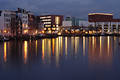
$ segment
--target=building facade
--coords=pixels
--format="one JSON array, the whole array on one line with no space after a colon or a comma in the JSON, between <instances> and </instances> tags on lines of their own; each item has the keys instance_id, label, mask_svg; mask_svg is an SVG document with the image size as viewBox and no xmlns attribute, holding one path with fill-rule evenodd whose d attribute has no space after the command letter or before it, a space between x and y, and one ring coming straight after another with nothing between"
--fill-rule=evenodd
<instances>
[{"instance_id":1,"label":"building facade","mask_svg":"<svg viewBox=\"0 0 120 80\"><path fill-rule=\"evenodd\" d=\"M92 13L88 14L88 20L91 26L98 27L102 28L101 29L101 32L103 33L107 32L105 33L119 33L120 29L120 19L115 19L113 18L113 14L105 13Z\"/></svg>"},{"instance_id":2,"label":"building facade","mask_svg":"<svg viewBox=\"0 0 120 80\"><path fill-rule=\"evenodd\" d=\"M71 27L72 25L72 21L65 21L65 19L62 23L62 26L65 27Z\"/></svg>"},{"instance_id":3,"label":"building facade","mask_svg":"<svg viewBox=\"0 0 120 80\"><path fill-rule=\"evenodd\" d=\"M65 23L65 21L68 22L72 22L71 26L79 26L79 21L80 19L75 17L69 16L67 16L64 21Z\"/></svg>"},{"instance_id":4,"label":"building facade","mask_svg":"<svg viewBox=\"0 0 120 80\"><path fill-rule=\"evenodd\" d=\"M16 17L16 13L14 11L2 10L4 11L0 11L0 33L3 35L9 35L7 36L11 35L13 25L14 26L15 26L15 22L14 24Z\"/></svg>"},{"instance_id":5,"label":"building facade","mask_svg":"<svg viewBox=\"0 0 120 80\"><path fill-rule=\"evenodd\" d=\"M80 20L79 21L79 26L82 27L88 27L89 25L89 24L88 20L84 20L82 19Z\"/></svg>"},{"instance_id":6,"label":"building facade","mask_svg":"<svg viewBox=\"0 0 120 80\"><path fill-rule=\"evenodd\" d=\"M20 29L22 30L20 31L21 33L19 34L28 34L29 26L29 20L28 15L29 17L29 12L23 9L18 8L18 12L17 10L16 13L17 19L18 17L20 22L21 22L20 26L17 27L22 27ZM21 31L22 31L23 32L21 32Z\"/></svg>"},{"instance_id":7,"label":"building facade","mask_svg":"<svg viewBox=\"0 0 120 80\"><path fill-rule=\"evenodd\" d=\"M51 30L53 32L58 31L58 28L62 26L63 16L61 15L41 15L43 16L39 16L39 18L44 27L44 30L49 33L51 33Z\"/></svg>"},{"instance_id":8,"label":"building facade","mask_svg":"<svg viewBox=\"0 0 120 80\"><path fill-rule=\"evenodd\" d=\"M16 11L4 10L0 11L0 34L2 35L6 35L4 36L9 35L7 36L12 35L14 36L18 34L19 35L27 34L31 31L28 30L32 29L37 28L37 17L33 15L30 11L27 11L23 9L18 8L18 10Z\"/></svg>"}]
</instances>

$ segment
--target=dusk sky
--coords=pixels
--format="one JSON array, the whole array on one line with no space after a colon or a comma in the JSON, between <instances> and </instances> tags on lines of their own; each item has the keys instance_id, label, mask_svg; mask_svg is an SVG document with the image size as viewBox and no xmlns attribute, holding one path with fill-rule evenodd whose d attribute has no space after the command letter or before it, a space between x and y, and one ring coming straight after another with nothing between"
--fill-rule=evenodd
<instances>
[{"instance_id":1,"label":"dusk sky","mask_svg":"<svg viewBox=\"0 0 120 80\"><path fill-rule=\"evenodd\" d=\"M16 10L18 7L23 8L29 10L33 12L37 15L42 14L59 14L67 16L76 16L82 18L87 18L87 14L89 13L96 12L114 13L114 15L118 15L114 17L120 17L120 0L0 0L0 8L1 10L5 9Z\"/></svg>"}]
</instances>

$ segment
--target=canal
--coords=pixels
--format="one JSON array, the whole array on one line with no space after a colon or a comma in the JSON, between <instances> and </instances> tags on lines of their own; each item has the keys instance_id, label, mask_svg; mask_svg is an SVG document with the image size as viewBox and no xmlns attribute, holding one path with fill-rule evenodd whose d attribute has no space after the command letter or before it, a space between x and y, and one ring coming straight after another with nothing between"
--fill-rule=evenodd
<instances>
[{"instance_id":1,"label":"canal","mask_svg":"<svg viewBox=\"0 0 120 80\"><path fill-rule=\"evenodd\" d=\"M50 80L120 80L120 46L119 41L120 43L120 38L118 37L111 36L104 37L100 36L102 37L61 37L49 39L43 39L31 41L17 41L1 42L0 45L0 80Z\"/></svg>"}]
</instances>

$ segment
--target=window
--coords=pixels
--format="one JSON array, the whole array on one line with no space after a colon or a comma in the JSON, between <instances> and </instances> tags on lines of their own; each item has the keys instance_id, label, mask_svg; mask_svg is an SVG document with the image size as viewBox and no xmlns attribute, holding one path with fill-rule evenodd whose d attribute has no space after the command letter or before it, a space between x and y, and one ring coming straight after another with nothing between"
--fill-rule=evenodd
<instances>
[{"instance_id":1,"label":"window","mask_svg":"<svg viewBox=\"0 0 120 80\"><path fill-rule=\"evenodd\" d=\"M45 25L45 27L51 27L51 25Z\"/></svg>"},{"instance_id":2,"label":"window","mask_svg":"<svg viewBox=\"0 0 120 80\"><path fill-rule=\"evenodd\" d=\"M51 24L51 22L44 22L44 24Z\"/></svg>"},{"instance_id":3,"label":"window","mask_svg":"<svg viewBox=\"0 0 120 80\"><path fill-rule=\"evenodd\" d=\"M56 16L58 17L55 17L55 21L56 25L59 25L60 21L60 17Z\"/></svg>"},{"instance_id":4,"label":"window","mask_svg":"<svg viewBox=\"0 0 120 80\"><path fill-rule=\"evenodd\" d=\"M51 21L51 19L44 19L41 21Z\"/></svg>"},{"instance_id":5,"label":"window","mask_svg":"<svg viewBox=\"0 0 120 80\"><path fill-rule=\"evenodd\" d=\"M5 21L6 22L10 22L10 19L6 18Z\"/></svg>"},{"instance_id":6,"label":"window","mask_svg":"<svg viewBox=\"0 0 120 80\"><path fill-rule=\"evenodd\" d=\"M5 17L10 17L10 15L8 14L4 14Z\"/></svg>"}]
</instances>

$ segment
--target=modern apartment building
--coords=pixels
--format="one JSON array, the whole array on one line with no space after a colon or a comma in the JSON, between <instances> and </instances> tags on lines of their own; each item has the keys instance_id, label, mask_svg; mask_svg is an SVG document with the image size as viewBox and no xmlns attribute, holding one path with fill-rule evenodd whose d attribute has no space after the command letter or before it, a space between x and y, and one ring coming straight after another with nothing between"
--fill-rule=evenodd
<instances>
[{"instance_id":1,"label":"modern apartment building","mask_svg":"<svg viewBox=\"0 0 120 80\"><path fill-rule=\"evenodd\" d=\"M102 31L100 32L105 33L103 32L114 33L112 32L117 33L120 31L120 19L115 19L113 18L113 14L105 13L92 13L88 14L88 20L91 26L97 27L101 27Z\"/></svg>"},{"instance_id":2,"label":"modern apartment building","mask_svg":"<svg viewBox=\"0 0 120 80\"><path fill-rule=\"evenodd\" d=\"M58 31L59 27L63 26L62 25L63 17L62 15L43 15L39 16L40 20L42 23L44 27L44 30L49 33L53 32Z\"/></svg>"}]
</instances>

